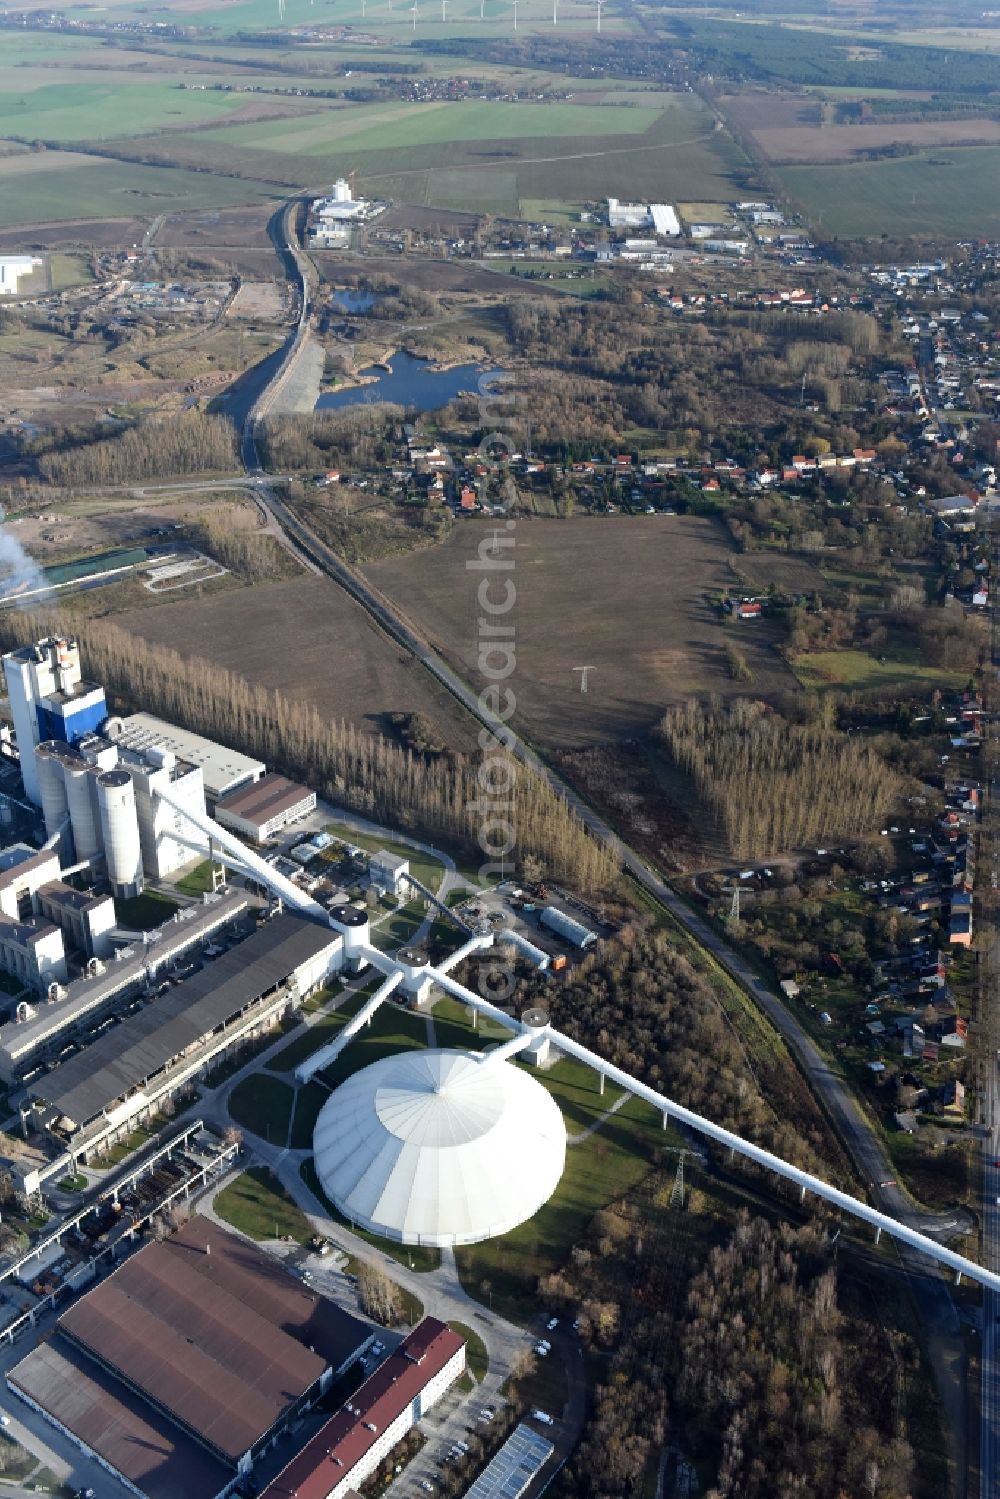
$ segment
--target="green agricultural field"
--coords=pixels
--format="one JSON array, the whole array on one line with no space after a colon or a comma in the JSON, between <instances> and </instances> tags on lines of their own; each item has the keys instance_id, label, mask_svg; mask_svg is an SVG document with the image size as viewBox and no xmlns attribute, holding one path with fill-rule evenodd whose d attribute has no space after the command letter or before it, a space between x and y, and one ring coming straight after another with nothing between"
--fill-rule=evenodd
<instances>
[{"instance_id":1,"label":"green agricultural field","mask_svg":"<svg viewBox=\"0 0 1000 1499\"><path fill-rule=\"evenodd\" d=\"M223 127L212 132L212 141L305 155L324 155L337 146L368 152L441 145L456 142L508 142L524 139L544 139L645 134L664 113L657 107L510 103L474 100L465 102L395 103L331 108L307 117ZM5 121L0 111L0 130Z\"/></svg>"},{"instance_id":2,"label":"green agricultural field","mask_svg":"<svg viewBox=\"0 0 1000 1499\"><path fill-rule=\"evenodd\" d=\"M415 35L412 10L400 0L392 6L388 0L326 0L321 12L302 0L286 0L285 26L314 24L320 21L327 26L349 25L384 42L390 40L408 41ZM441 7L429 0L418 11L416 36L430 38L505 35L512 31L513 8L510 0L485 0L483 20L479 0L448 0L446 21L441 20ZM187 14L192 24L215 27L222 33L259 29L273 29L279 24L275 0L242 0L238 5L208 3ZM552 0L518 0L518 35L541 31L552 35ZM596 8L584 0L560 0L559 27L565 34L596 30ZM609 6L602 16L602 33L609 35L635 29L635 23L628 17L613 14ZM115 5L115 17L149 15L143 4ZM67 6L68 14L92 15L88 8Z\"/></svg>"},{"instance_id":3,"label":"green agricultural field","mask_svg":"<svg viewBox=\"0 0 1000 1499\"><path fill-rule=\"evenodd\" d=\"M281 196L278 188L260 181L222 178L176 168L144 166L109 160L100 163L19 177L14 192L4 186L3 164L0 159L0 227L75 220L147 216L206 207L223 207L250 204Z\"/></svg>"},{"instance_id":4,"label":"green agricultural field","mask_svg":"<svg viewBox=\"0 0 1000 1499\"><path fill-rule=\"evenodd\" d=\"M242 95L210 90L186 90L167 82L147 80L127 86L97 75L97 82L60 82L0 91L0 135L69 142L120 138L160 129L187 127L216 120L243 107L247 99ZM28 73L28 79L37 82L37 74Z\"/></svg>"},{"instance_id":5,"label":"green agricultural field","mask_svg":"<svg viewBox=\"0 0 1000 1499\"><path fill-rule=\"evenodd\" d=\"M995 236L1000 234L1000 195L985 188L988 183L1000 181L1000 147L971 147L959 149L935 148L903 158L822 166L774 167L774 173L824 237L835 235L847 237L912 234L945 235L951 239L963 236Z\"/></svg>"}]
</instances>

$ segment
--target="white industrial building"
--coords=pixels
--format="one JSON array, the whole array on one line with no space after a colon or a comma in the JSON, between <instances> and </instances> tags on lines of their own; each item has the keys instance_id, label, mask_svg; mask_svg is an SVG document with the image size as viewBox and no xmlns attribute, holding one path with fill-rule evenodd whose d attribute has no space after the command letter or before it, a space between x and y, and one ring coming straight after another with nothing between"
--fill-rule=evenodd
<instances>
[{"instance_id":1,"label":"white industrial building","mask_svg":"<svg viewBox=\"0 0 1000 1499\"><path fill-rule=\"evenodd\" d=\"M41 258L28 255L5 256L0 254L0 296L9 295L17 295L19 281L30 276L35 269L43 264Z\"/></svg>"},{"instance_id":2,"label":"white industrial building","mask_svg":"<svg viewBox=\"0 0 1000 1499\"><path fill-rule=\"evenodd\" d=\"M496 1055L449 1050L404 1052L381 1060L354 1074L336 1089L320 1113L314 1135L315 1167L324 1191L349 1220L396 1242L442 1246L475 1243L507 1232L536 1213L557 1187L565 1164L566 1134L562 1113L550 1094L537 1080Z\"/></svg>"},{"instance_id":3,"label":"white industrial building","mask_svg":"<svg viewBox=\"0 0 1000 1499\"><path fill-rule=\"evenodd\" d=\"M675 237L681 235L681 226L676 210L669 204L652 204L626 203L612 197L608 199L608 224L611 229L653 229L656 235L664 237Z\"/></svg>"},{"instance_id":4,"label":"white industrial building","mask_svg":"<svg viewBox=\"0 0 1000 1499\"><path fill-rule=\"evenodd\" d=\"M222 797L242 786L260 779L265 773L266 766L256 759L170 723L152 714L139 712L117 720L116 742L123 748L141 753L152 746L160 746L174 754L180 760L202 769L205 793L209 806L213 805Z\"/></svg>"},{"instance_id":5,"label":"white industrial building","mask_svg":"<svg viewBox=\"0 0 1000 1499\"><path fill-rule=\"evenodd\" d=\"M35 805L43 804L33 748L43 741L61 741L69 744L94 731L107 716L104 688L83 680L78 642L70 637L50 637L3 655L3 663L25 794Z\"/></svg>"},{"instance_id":6,"label":"white industrial building","mask_svg":"<svg viewBox=\"0 0 1000 1499\"><path fill-rule=\"evenodd\" d=\"M434 1317L424 1318L262 1492L261 1499L345 1499L355 1494L412 1427L420 1421L466 1369L466 1344L460 1334Z\"/></svg>"},{"instance_id":7,"label":"white industrial building","mask_svg":"<svg viewBox=\"0 0 1000 1499\"><path fill-rule=\"evenodd\" d=\"M145 876L161 880L192 860L196 852L180 811L163 797L164 790L194 814L206 815L202 768L178 761L172 752L152 743L144 751L133 751L102 735L91 735L74 745L53 741L39 745L35 751L46 832L51 839L58 835L67 853L97 870L103 866L114 894L124 899L142 892Z\"/></svg>"}]
</instances>

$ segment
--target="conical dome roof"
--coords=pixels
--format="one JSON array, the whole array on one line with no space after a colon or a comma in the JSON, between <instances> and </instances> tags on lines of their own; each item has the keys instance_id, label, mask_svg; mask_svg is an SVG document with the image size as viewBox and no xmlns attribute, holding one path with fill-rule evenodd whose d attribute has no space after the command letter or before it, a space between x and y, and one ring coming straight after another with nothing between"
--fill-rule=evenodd
<instances>
[{"instance_id":1,"label":"conical dome roof","mask_svg":"<svg viewBox=\"0 0 1000 1499\"><path fill-rule=\"evenodd\" d=\"M442 1246L476 1242L502 1234L533 1215L552 1194L563 1172L567 1136L560 1109L539 1081L505 1061L481 1060L478 1054L452 1050L403 1052L376 1062L343 1082L319 1114L314 1135L315 1167L326 1194L349 1220L399 1242Z\"/></svg>"}]
</instances>

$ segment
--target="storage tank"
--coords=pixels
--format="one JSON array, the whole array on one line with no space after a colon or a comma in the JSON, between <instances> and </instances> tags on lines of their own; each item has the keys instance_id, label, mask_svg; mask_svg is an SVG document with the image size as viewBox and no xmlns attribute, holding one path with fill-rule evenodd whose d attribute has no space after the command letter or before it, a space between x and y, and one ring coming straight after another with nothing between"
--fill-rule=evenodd
<instances>
[{"instance_id":1,"label":"storage tank","mask_svg":"<svg viewBox=\"0 0 1000 1499\"><path fill-rule=\"evenodd\" d=\"M45 741L34 751L46 833L50 838L68 817L67 797L63 772L62 759L65 752L65 745L52 741Z\"/></svg>"},{"instance_id":2,"label":"storage tank","mask_svg":"<svg viewBox=\"0 0 1000 1499\"><path fill-rule=\"evenodd\" d=\"M92 773L84 761L77 765L64 763L64 787L72 828L76 860L96 862L102 855L102 843L91 790Z\"/></svg>"},{"instance_id":3,"label":"storage tank","mask_svg":"<svg viewBox=\"0 0 1000 1499\"><path fill-rule=\"evenodd\" d=\"M366 913L355 906L348 904L342 904L330 908L330 921L334 928L343 934L345 962L349 965L355 965L361 956L362 950L370 944L370 934L369 919Z\"/></svg>"},{"instance_id":4,"label":"storage tank","mask_svg":"<svg viewBox=\"0 0 1000 1499\"><path fill-rule=\"evenodd\" d=\"M138 822L133 784L125 770L113 770L100 774L97 782L100 816L108 878L115 896L128 898L140 894L143 888L143 873Z\"/></svg>"},{"instance_id":5,"label":"storage tank","mask_svg":"<svg viewBox=\"0 0 1000 1499\"><path fill-rule=\"evenodd\" d=\"M552 905L545 907L540 916L540 923L556 933L572 944L582 949L586 948L598 940L596 933Z\"/></svg>"}]
</instances>

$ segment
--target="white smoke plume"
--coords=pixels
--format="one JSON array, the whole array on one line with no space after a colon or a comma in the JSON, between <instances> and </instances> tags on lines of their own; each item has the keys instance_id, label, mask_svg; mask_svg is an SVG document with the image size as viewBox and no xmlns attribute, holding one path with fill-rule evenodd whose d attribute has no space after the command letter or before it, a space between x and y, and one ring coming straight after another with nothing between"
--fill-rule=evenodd
<instances>
[{"instance_id":1,"label":"white smoke plume","mask_svg":"<svg viewBox=\"0 0 1000 1499\"><path fill-rule=\"evenodd\" d=\"M34 608L50 599L51 591L42 569L5 525L6 513L0 504L0 605L13 603L22 608Z\"/></svg>"}]
</instances>

